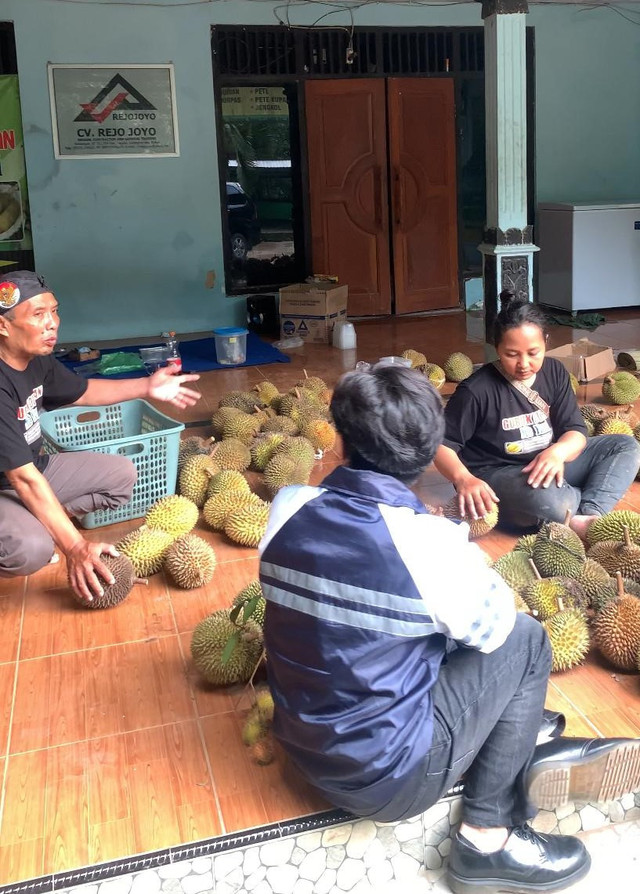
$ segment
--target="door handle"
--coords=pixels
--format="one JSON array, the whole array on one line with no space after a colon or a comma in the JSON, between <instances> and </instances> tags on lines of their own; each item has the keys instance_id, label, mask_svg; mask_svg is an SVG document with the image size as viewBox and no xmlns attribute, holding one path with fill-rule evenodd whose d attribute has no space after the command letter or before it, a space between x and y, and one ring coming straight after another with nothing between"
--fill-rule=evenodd
<instances>
[{"instance_id":1,"label":"door handle","mask_svg":"<svg viewBox=\"0 0 640 894\"><path fill-rule=\"evenodd\" d=\"M394 172L394 209L395 223L398 227L402 227L403 214L404 194L401 168L396 168Z\"/></svg>"}]
</instances>

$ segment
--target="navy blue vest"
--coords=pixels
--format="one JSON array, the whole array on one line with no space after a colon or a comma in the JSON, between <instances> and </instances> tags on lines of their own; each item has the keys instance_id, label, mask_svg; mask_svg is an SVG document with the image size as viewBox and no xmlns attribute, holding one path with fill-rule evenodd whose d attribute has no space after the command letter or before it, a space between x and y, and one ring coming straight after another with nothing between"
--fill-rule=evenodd
<instances>
[{"instance_id":1,"label":"navy blue vest","mask_svg":"<svg viewBox=\"0 0 640 894\"><path fill-rule=\"evenodd\" d=\"M410 490L391 476L340 467L322 482L326 492L308 502L285 523L268 544L261 558L260 577L267 602L265 633L269 679L276 706L273 731L302 772L330 801L359 815L393 819L402 814L415 795L415 779L432 741L432 706L430 693L445 653L446 638L436 631L414 582L396 549L377 504L409 508L419 514L427 511Z\"/></svg>"}]
</instances>

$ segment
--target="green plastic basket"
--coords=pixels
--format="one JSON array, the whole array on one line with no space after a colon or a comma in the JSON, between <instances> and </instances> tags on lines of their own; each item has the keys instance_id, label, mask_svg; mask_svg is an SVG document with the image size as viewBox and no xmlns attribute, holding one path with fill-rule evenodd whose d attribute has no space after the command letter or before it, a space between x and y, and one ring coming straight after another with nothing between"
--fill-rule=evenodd
<instances>
[{"instance_id":1,"label":"green plastic basket","mask_svg":"<svg viewBox=\"0 0 640 894\"><path fill-rule=\"evenodd\" d=\"M135 465L138 475L131 499L128 503L113 510L99 510L88 514L79 521L83 528L94 528L143 516L158 499L175 492L180 436L185 425L165 416L141 398L107 406L93 407L67 407L41 414L40 418L45 452L49 454L83 450L127 456Z\"/></svg>"}]
</instances>

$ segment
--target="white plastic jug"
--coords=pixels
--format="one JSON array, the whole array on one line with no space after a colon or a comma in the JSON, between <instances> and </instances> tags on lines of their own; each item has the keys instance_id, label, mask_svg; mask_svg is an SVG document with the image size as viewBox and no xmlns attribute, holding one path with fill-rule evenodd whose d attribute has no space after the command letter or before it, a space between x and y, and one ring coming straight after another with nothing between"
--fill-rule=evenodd
<instances>
[{"instance_id":1,"label":"white plastic jug","mask_svg":"<svg viewBox=\"0 0 640 894\"><path fill-rule=\"evenodd\" d=\"M353 323L345 320L340 320L335 323L333 328L332 341L333 346L342 349L354 349L357 343L356 334Z\"/></svg>"}]
</instances>

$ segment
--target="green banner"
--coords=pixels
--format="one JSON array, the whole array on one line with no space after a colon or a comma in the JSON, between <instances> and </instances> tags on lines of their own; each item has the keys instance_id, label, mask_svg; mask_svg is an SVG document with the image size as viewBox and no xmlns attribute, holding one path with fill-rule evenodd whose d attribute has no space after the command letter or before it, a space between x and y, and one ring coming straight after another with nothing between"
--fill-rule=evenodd
<instances>
[{"instance_id":1,"label":"green banner","mask_svg":"<svg viewBox=\"0 0 640 894\"><path fill-rule=\"evenodd\" d=\"M0 259L4 253L33 249L30 223L21 111L18 83L18 77L14 75L2 75L0 79Z\"/></svg>"}]
</instances>

